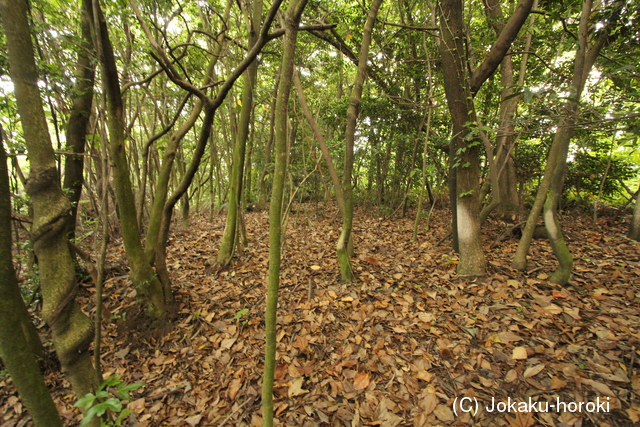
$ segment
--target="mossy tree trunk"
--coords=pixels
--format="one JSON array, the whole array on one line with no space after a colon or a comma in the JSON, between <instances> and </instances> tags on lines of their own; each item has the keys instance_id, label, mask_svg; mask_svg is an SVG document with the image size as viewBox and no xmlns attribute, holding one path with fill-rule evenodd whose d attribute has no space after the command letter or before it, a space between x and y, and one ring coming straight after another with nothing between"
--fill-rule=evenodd
<instances>
[{"instance_id":1,"label":"mossy tree trunk","mask_svg":"<svg viewBox=\"0 0 640 427\"><path fill-rule=\"evenodd\" d=\"M30 318L21 296L12 261L11 212L10 192L6 156L0 135L0 277L4 278L0 282L0 356L13 380L24 404L37 427L63 426L54 403L46 386L33 347L43 350L38 334Z\"/></svg>"},{"instance_id":2,"label":"mossy tree trunk","mask_svg":"<svg viewBox=\"0 0 640 427\"><path fill-rule=\"evenodd\" d=\"M138 295L147 306L146 310L151 317L158 318L163 316L165 312L165 300L164 289L152 267L146 259L141 241L137 218L135 202L125 146L125 135L124 108L115 58L105 19L100 7L100 0L94 0L94 21L96 49L101 64L103 85L107 100L107 124L109 132L109 142L110 160L113 172L113 180L126 255L129 263L131 279Z\"/></svg>"},{"instance_id":3,"label":"mossy tree trunk","mask_svg":"<svg viewBox=\"0 0 640 427\"><path fill-rule=\"evenodd\" d=\"M275 109L275 141L274 152L275 164L269 214L269 262L265 319L265 334L266 338L262 396L263 427L272 427L274 415L273 400L273 390L276 359L276 324L281 258L282 221L285 180L288 160L287 143L288 106L293 74L298 28L302 13L308 0L291 0L284 18L284 26L285 34L283 42L283 51L277 99Z\"/></svg>"},{"instance_id":4,"label":"mossy tree trunk","mask_svg":"<svg viewBox=\"0 0 640 427\"><path fill-rule=\"evenodd\" d=\"M354 146L357 121L359 115L363 88L366 76L368 56L372 38L372 33L382 0L373 0L365 23L356 77L352 89L347 110L347 123L345 135L345 155L342 188L344 200L344 207L342 229L336 246L338 261L341 273L341 278L344 283L351 283L354 278L350 258L353 249L348 246L352 236L353 211L352 176L354 156Z\"/></svg>"},{"instance_id":5,"label":"mossy tree trunk","mask_svg":"<svg viewBox=\"0 0 640 427\"><path fill-rule=\"evenodd\" d=\"M578 36L578 42L571 85L548 157L543 178L539 186L533 206L530 212L512 264L515 269L526 270L526 258L535 229L538 218L543 208L545 225L550 242L559 263L559 268L551 275L550 280L557 283L564 284L569 280L573 263L572 257L565 243L561 227L557 218L557 203L562 192L568 151L579 110L579 101L590 71L601 50L609 41L610 20L617 18L616 10L622 7L624 2L617 2L615 9L610 15L591 48L588 47L589 29L589 21L592 5L592 0L584 0L582 7Z\"/></svg>"},{"instance_id":6,"label":"mossy tree trunk","mask_svg":"<svg viewBox=\"0 0 640 427\"><path fill-rule=\"evenodd\" d=\"M88 350L93 334L92 322L82 311L74 298L77 286L74 265L67 241L66 231L70 204L60 186L56 162L38 87L38 78L27 13L27 4L20 0L0 0L0 10L6 37L11 78L14 85L18 111L21 118L26 146L29 154L30 172L26 190L31 199L33 208L32 244L39 263L41 288L43 297L42 316L51 327L53 340L63 371L79 398L92 391L98 386Z\"/></svg>"}]
</instances>

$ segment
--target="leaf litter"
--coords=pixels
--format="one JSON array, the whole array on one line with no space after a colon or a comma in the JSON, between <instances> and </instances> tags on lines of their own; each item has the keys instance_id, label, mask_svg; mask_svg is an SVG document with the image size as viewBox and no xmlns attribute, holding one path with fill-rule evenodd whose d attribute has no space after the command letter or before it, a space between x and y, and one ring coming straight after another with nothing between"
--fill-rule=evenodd
<instances>
[{"instance_id":1,"label":"leaf litter","mask_svg":"<svg viewBox=\"0 0 640 427\"><path fill-rule=\"evenodd\" d=\"M307 204L298 206L289 221L281 275L274 396L278 426L432 426L443 425L510 426L625 426L640 422L639 325L640 245L624 237L625 225L603 216L596 227L583 217L564 217L567 240L576 262L570 284L563 287L547 281L556 264L548 241L533 241L527 273L516 272L509 265L519 240L515 237L491 244L507 225L491 220L483 234L489 274L472 282L455 276L457 257L445 244L436 245L448 232L448 217L443 210L431 220L431 229L420 231L417 244L412 241L413 220L380 218L365 210L358 211L354 223L356 255L352 259L356 283L341 285L334 249L341 227L336 207ZM106 372L120 374L126 382L142 382L146 385L132 394L130 426L261 426L260 398L264 337L265 280L268 264L268 219L265 211L245 214L249 245L237 254L231 267L217 272L213 267L225 218L193 217L189 229L178 226L170 239L168 263L175 290L176 314L164 325L149 325L140 314L127 278L122 243L116 241L109 251L108 266L110 277L105 285L103 339L103 365ZM607 402L609 412L489 412L492 402ZM0 378L0 416L4 426L32 425L9 377ZM76 425L80 419L68 382L54 369L45 376L66 425ZM94 287L83 283L78 298L86 311L94 314ZM461 411L460 398L479 403L476 410Z\"/></svg>"}]
</instances>

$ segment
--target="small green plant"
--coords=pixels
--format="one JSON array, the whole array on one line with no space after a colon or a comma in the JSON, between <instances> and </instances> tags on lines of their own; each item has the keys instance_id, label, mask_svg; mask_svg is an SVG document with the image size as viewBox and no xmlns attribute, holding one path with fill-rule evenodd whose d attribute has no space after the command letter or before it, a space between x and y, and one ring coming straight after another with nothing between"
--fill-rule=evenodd
<instances>
[{"instance_id":1,"label":"small green plant","mask_svg":"<svg viewBox=\"0 0 640 427\"><path fill-rule=\"evenodd\" d=\"M127 408L123 408L122 401L131 401L131 397L129 393L143 386L143 383L125 384L119 375L111 375L108 379L102 382L95 394L89 393L75 403L73 407L80 407L85 411L85 415L79 427L84 427L96 416L101 417L101 427L121 426L124 420L133 412ZM111 417L103 417L109 411L117 416L114 422ZM110 392L108 388L115 388L115 393L118 397L113 396Z\"/></svg>"},{"instance_id":2,"label":"small green plant","mask_svg":"<svg viewBox=\"0 0 640 427\"><path fill-rule=\"evenodd\" d=\"M240 309L242 310L237 311L233 319L236 320L240 319L250 311L246 308L244 309Z\"/></svg>"}]
</instances>

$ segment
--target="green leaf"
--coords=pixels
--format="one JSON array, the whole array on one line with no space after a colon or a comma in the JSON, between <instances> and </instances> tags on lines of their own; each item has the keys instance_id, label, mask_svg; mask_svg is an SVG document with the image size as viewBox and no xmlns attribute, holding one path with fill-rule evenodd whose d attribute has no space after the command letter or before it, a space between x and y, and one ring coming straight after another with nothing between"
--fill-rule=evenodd
<instances>
[{"instance_id":1,"label":"green leaf","mask_svg":"<svg viewBox=\"0 0 640 427\"><path fill-rule=\"evenodd\" d=\"M91 407L96 399L95 395L91 393L88 393L83 397L76 402L73 406L76 407L87 409Z\"/></svg>"},{"instance_id":2,"label":"green leaf","mask_svg":"<svg viewBox=\"0 0 640 427\"><path fill-rule=\"evenodd\" d=\"M133 391L145 385L144 383L134 383L129 385L123 384L119 385L116 390L118 394L121 398L125 400L130 401L131 399L129 392Z\"/></svg>"},{"instance_id":3,"label":"green leaf","mask_svg":"<svg viewBox=\"0 0 640 427\"><path fill-rule=\"evenodd\" d=\"M120 414L116 420L115 423L117 426L121 426L124 419L126 419L132 412L133 411L128 408L125 408Z\"/></svg>"},{"instance_id":4,"label":"green leaf","mask_svg":"<svg viewBox=\"0 0 640 427\"><path fill-rule=\"evenodd\" d=\"M115 412L120 412L122 409L122 402L118 399L114 397L112 397L101 403L100 405L104 405L105 409L109 409Z\"/></svg>"},{"instance_id":5,"label":"green leaf","mask_svg":"<svg viewBox=\"0 0 640 427\"><path fill-rule=\"evenodd\" d=\"M249 311L246 307L245 309L239 310L235 315L233 319L239 319L243 316L249 312Z\"/></svg>"}]
</instances>

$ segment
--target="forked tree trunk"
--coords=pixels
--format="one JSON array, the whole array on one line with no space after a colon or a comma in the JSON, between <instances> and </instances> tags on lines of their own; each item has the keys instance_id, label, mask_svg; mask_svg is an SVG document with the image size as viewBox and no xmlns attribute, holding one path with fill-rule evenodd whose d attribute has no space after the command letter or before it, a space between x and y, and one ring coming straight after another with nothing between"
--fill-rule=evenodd
<instances>
[{"instance_id":1,"label":"forked tree trunk","mask_svg":"<svg viewBox=\"0 0 640 427\"><path fill-rule=\"evenodd\" d=\"M33 208L32 244L39 263L41 288L43 297L42 316L51 327L53 340L62 367L78 398L94 391L97 385L97 381L90 358L88 350L93 334L93 330L90 319L84 314L74 298L76 290L75 271L66 236L68 216L70 205L60 186L56 162L38 87L38 78L27 13L27 4L20 0L0 0L0 12L5 32L11 77L14 85L18 111L22 121L25 142L29 153L30 173L26 190L31 199ZM98 419L93 425L100 424Z\"/></svg>"},{"instance_id":2,"label":"forked tree trunk","mask_svg":"<svg viewBox=\"0 0 640 427\"><path fill-rule=\"evenodd\" d=\"M559 268L551 275L550 280L557 283L564 284L569 280L573 263L573 259L565 243L561 228L557 218L557 203L562 191L568 150L579 110L579 101L590 71L601 49L608 41L609 21L601 29L598 39L591 48L588 48L588 23L592 5L592 0L585 0L583 3L578 36L578 43L574 65L574 71L569 95L565 103L548 157L543 178L539 186L533 206L530 212L512 264L515 269L526 270L526 258L538 218L543 207L545 224L552 248L559 262ZM616 2L616 8L621 8L624 2ZM617 14L613 13L610 16L615 18Z\"/></svg>"},{"instance_id":3,"label":"forked tree trunk","mask_svg":"<svg viewBox=\"0 0 640 427\"><path fill-rule=\"evenodd\" d=\"M266 305L265 314L265 335L266 339L262 395L263 427L272 427L274 415L273 400L273 391L276 356L276 323L281 259L282 219L284 188L288 162L287 141L288 105L292 79L299 21L308 0L291 0L284 18L285 33L282 62L275 116L275 144L274 151L275 165L269 216L269 262Z\"/></svg>"},{"instance_id":4,"label":"forked tree trunk","mask_svg":"<svg viewBox=\"0 0 640 427\"><path fill-rule=\"evenodd\" d=\"M373 0L365 24L357 72L351 93L347 113L347 123L345 135L345 156L342 187L344 199L344 209L342 229L336 246L338 261L340 267L342 282L351 283L354 278L350 258L352 251L348 246L351 239L353 216L352 174L356 126L360 110L361 98L366 75L368 56L372 38L373 29L382 0Z\"/></svg>"},{"instance_id":5,"label":"forked tree trunk","mask_svg":"<svg viewBox=\"0 0 640 427\"><path fill-rule=\"evenodd\" d=\"M113 50L104 16L101 10L99 0L93 0L94 10L94 21L96 49L102 68L103 85L107 100L107 117L108 123L110 160L113 171L113 180L126 255L129 263L131 279L138 295L147 305L147 313L152 317L158 318L163 316L165 312L165 296L163 287L152 267L145 256L141 240L137 219L135 201L130 178L130 174L125 146L125 136L124 109L117 68Z\"/></svg>"},{"instance_id":6,"label":"forked tree trunk","mask_svg":"<svg viewBox=\"0 0 640 427\"><path fill-rule=\"evenodd\" d=\"M476 132L468 124L477 122L472 96L479 90L482 85L494 72L504 58L529 14L534 0L520 0L514 12L502 30L483 61L470 76L466 62L466 50L463 44L465 39L463 16L463 5L461 0L441 0L438 6L441 42L439 48L442 57L446 98L453 125L453 133L450 149L450 193L453 217L454 249L457 244L460 255L458 274L465 276L476 276L485 274L485 263L481 240L479 212L480 142Z\"/></svg>"}]
</instances>

